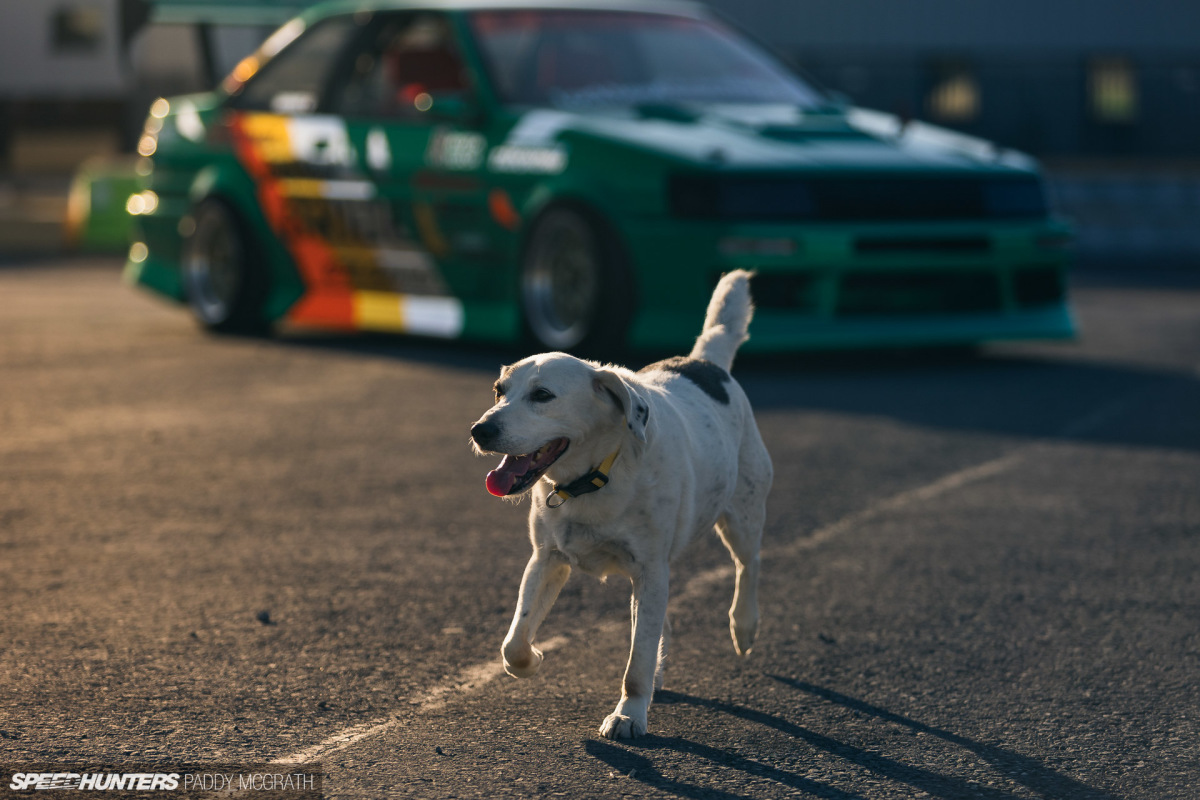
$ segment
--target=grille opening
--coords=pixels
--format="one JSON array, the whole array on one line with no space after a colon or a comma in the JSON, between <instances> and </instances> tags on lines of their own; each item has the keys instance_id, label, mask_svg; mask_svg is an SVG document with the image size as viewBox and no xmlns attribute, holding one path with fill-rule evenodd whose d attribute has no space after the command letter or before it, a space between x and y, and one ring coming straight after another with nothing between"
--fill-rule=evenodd
<instances>
[{"instance_id":1,"label":"grille opening","mask_svg":"<svg viewBox=\"0 0 1200 800\"><path fill-rule=\"evenodd\" d=\"M816 276L802 273L782 274L767 274L755 273L751 279L751 293L755 306L762 309L804 311L815 312L818 308L818 288Z\"/></svg>"},{"instance_id":2,"label":"grille opening","mask_svg":"<svg viewBox=\"0 0 1200 800\"><path fill-rule=\"evenodd\" d=\"M895 176L849 177L679 174L672 177L668 190L671 213L684 218L762 221L953 220L992 219L1042 219L1048 214L1041 182L1032 177L960 178L949 177Z\"/></svg>"},{"instance_id":3,"label":"grille opening","mask_svg":"<svg viewBox=\"0 0 1200 800\"><path fill-rule=\"evenodd\" d=\"M991 241L986 237L923 238L864 237L855 241L855 251L860 254L913 253L950 253L959 254L988 252L991 248Z\"/></svg>"},{"instance_id":4,"label":"grille opening","mask_svg":"<svg viewBox=\"0 0 1200 800\"><path fill-rule=\"evenodd\" d=\"M1065 299L1065 288L1063 276L1060 270L1047 267L1045 268L1031 268L1017 270L1014 276L1014 291L1019 305L1030 307L1056 305Z\"/></svg>"},{"instance_id":5,"label":"grille opening","mask_svg":"<svg viewBox=\"0 0 1200 800\"><path fill-rule=\"evenodd\" d=\"M992 273L958 272L929 272L894 274L886 273L860 273L847 275L841 282L838 298L837 313L844 316L932 313L964 313L996 311L1002 307L1002 297L998 275Z\"/></svg>"}]
</instances>

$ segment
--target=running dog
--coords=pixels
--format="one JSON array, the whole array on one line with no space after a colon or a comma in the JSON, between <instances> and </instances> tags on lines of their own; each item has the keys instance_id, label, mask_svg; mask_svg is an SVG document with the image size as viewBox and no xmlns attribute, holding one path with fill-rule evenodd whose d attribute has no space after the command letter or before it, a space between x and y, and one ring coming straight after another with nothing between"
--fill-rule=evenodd
<instances>
[{"instance_id":1,"label":"running dog","mask_svg":"<svg viewBox=\"0 0 1200 800\"><path fill-rule=\"evenodd\" d=\"M500 464L487 475L486 485L491 494L509 499L532 493L529 527L534 552L523 574L515 615L501 650L506 672L527 678L539 669L544 654L534 646L535 635L574 567L595 576L622 575L631 580L633 636L620 702L599 728L610 740L644 735L653 691L661 687L669 630L666 620L670 562L696 534L715 528L736 566L736 584L729 616L734 649L743 656L751 651L759 621L757 594L765 504L774 472L745 393L729 373L737 349L745 339L753 312L747 271L724 275L711 298L702 331L689 355L655 363L636 373L559 353L537 354L504 368L494 386L496 402L470 430L476 452L504 456Z\"/></svg>"}]
</instances>

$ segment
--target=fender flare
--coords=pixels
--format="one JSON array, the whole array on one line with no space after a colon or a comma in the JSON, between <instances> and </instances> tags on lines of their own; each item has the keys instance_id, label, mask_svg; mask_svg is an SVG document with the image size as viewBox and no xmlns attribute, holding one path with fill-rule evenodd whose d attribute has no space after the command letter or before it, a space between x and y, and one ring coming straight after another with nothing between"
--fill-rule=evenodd
<instances>
[{"instance_id":1,"label":"fender flare","mask_svg":"<svg viewBox=\"0 0 1200 800\"><path fill-rule=\"evenodd\" d=\"M263 309L266 316L272 321L280 319L304 295L306 288L290 254L279 236L271 227L257 200L259 196L258 187L250 176L239 166L209 164L197 172L190 185L187 194L190 206L194 208L207 199L219 199L233 209L245 225L266 262L269 279L269 291Z\"/></svg>"}]
</instances>

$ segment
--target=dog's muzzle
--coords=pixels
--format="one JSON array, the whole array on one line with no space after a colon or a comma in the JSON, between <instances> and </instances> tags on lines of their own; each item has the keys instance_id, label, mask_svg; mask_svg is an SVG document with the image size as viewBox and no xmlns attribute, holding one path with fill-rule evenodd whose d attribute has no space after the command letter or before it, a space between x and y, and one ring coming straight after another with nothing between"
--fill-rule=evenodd
<instances>
[{"instance_id":1,"label":"dog's muzzle","mask_svg":"<svg viewBox=\"0 0 1200 800\"><path fill-rule=\"evenodd\" d=\"M473 425L470 432L472 440L481 448L485 450L492 449L501 432L500 426L495 422L491 420L481 420Z\"/></svg>"}]
</instances>

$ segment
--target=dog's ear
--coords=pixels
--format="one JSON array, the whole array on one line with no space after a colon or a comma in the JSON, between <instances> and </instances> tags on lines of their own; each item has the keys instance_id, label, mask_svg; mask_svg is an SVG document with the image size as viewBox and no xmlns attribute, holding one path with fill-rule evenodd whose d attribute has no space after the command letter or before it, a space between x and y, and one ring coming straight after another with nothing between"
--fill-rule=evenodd
<instances>
[{"instance_id":1,"label":"dog's ear","mask_svg":"<svg viewBox=\"0 0 1200 800\"><path fill-rule=\"evenodd\" d=\"M597 369L593 381L593 389L598 393L607 395L623 415L628 429L638 441L645 442L649 416L649 403L644 389L615 370L605 368Z\"/></svg>"}]
</instances>

